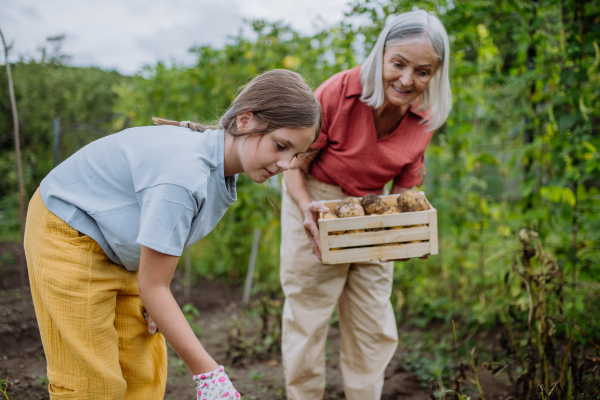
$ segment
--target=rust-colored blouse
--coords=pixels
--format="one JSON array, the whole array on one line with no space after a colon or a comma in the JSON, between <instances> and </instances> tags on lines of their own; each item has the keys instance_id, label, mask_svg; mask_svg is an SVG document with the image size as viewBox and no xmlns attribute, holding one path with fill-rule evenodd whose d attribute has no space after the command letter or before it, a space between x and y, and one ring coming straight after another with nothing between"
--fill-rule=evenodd
<instances>
[{"instance_id":1,"label":"rust-colored blouse","mask_svg":"<svg viewBox=\"0 0 600 400\"><path fill-rule=\"evenodd\" d=\"M315 93L323 108L323 127L318 140L311 147L321 150L310 168L310 174L319 181L340 186L345 193L354 196L363 196L370 193L381 193L384 185L392 179L400 186L408 188L421 184L425 177L424 154L434 132L426 130L426 124L420 124L427 111L416 113L417 103L413 103L396 130L386 137L378 139L371 107L360 101L362 90L359 73L360 67L337 73L319 86Z\"/></svg>"}]
</instances>

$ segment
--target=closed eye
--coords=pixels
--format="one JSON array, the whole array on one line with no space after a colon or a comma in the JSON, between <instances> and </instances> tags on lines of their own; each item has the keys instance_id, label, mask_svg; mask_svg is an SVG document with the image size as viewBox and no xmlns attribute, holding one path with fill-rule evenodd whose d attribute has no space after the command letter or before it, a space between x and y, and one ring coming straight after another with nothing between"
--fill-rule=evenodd
<instances>
[{"instance_id":1,"label":"closed eye","mask_svg":"<svg viewBox=\"0 0 600 400\"><path fill-rule=\"evenodd\" d=\"M280 151L284 151L285 149L285 147L284 146L277 142L275 142L276 148Z\"/></svg>"}]
</instances>

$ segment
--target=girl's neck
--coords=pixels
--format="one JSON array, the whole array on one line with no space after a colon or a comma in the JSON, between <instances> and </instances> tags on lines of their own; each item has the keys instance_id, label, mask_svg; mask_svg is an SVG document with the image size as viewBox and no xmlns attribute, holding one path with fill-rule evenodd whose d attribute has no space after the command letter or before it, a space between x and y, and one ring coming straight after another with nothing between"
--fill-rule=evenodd
<instances>
[{"instance_id":1,"label":"girl's neck","mask_svg":"<svg viewBox=\"0 0 600 400\"><path fill-rule=\"evenodd\" d=\"M224 173L225 177L231 176L240 173L244 172L241 162L240 155L239 140L226 132L225 131L224 146Z\"/></svg>"}]
</instances>

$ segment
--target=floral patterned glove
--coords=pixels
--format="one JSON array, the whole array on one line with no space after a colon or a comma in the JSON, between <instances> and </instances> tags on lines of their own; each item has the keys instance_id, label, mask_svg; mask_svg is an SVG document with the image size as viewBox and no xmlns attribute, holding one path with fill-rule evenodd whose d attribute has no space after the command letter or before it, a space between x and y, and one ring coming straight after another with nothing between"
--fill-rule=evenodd
<instances>
[{"instance_id":1,"label":"floral patterned glove","mask_svg":"<svg viewBox=\"0 0 600 400\"><path fill-rule=\"evenodd\" d=\"M145 310L144 312L144 318L146 321L148 325L148 330L150 334L154 335L158 330L157 326L156 325L150 316Z\"/></svg>"},{"instance_id":2,"label":"floral patterned glove","mask_svg":"<svg viewBox=\"0 0 600 400\"><path fill-rule=\"evenodd\" d=\"M197 382L197 400L239 400L241 396L234 387L224 370L224 366L220 366L215 370L208 373L196 375L192 378Z\"/></svg>"}]
</instances>

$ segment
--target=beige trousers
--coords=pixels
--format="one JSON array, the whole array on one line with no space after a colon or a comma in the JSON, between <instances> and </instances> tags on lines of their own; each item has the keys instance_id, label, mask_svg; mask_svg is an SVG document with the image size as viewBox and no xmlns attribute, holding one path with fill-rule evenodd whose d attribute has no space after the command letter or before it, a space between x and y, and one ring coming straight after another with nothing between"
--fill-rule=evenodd
<instances>
[{"instance_id":1,"label":"beige trousers","mask_svg":"<svg viewBox=\"0 0 600 400\"><path fill-rule=\"evenodd\" d=\"M322 264L312 252L310 242L303 227L303 215L284 185L282 208L282 232L280 277L283 290L286 297L283 314L282 353L288 400L312 400L323 399L325 383L325 344L329 325L333 310L338 305L341 335L341 364L346 398L350 400L371 400L380 399L383 386L384 372L394 353L398 342L397 328L390 298L392 286L393 262L383 263L364 263L329 265ZM308 177L307 182L310 200L331 200L346 197L338 186L329 185Z\"/></svg>"}]
</instances>

